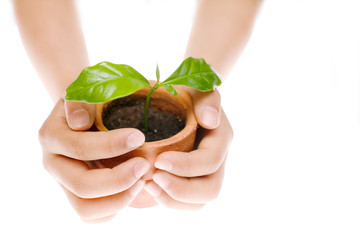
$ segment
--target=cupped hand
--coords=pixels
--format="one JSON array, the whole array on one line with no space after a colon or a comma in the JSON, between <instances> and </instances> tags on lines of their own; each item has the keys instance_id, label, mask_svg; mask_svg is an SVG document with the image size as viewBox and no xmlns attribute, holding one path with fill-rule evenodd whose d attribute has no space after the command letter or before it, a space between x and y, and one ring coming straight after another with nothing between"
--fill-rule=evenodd
<instances>
[{"instance_id":1,"label":"cupped hand","mask_svg":"<svg viewBox=\"0 0 360 240\"><path fill-rule=\"evenodd\" d=\"M43 151L43 163L45 168L63 188L72 206L84 221L94 222L108 220L124 207L128 206L142 189L145 183L141 178L150 168L149 164L144 158L135 157L111 169L103 167L98 160L118 156L134 149L142 145L145 139L143 134L135 129L121 129L105 132L79 131L90 128L94 120L94 106L83 103L68 102L64 104L64 100L59 100L39 131L39 138Z\"/></svg>"},{"instance_id":2,"label":"cupped hand","mask_svg":"<svg viewBox=\"0 0 360 240\"><path fill-rule=\"evenodd\" d=\"M221 188L224 176L224 166L229 147L231 143L233 135L233 131L227 118L220 105L220 95L216 90L208 93L190 92L193 100L195 114L199 123L203 127L199 129L197 136L199 142L197 148L189 153L172 151L159 154L154 166L158 169L155 173L152 181L146 183L145 188L159 203L170 208L183 209L197 209L202 207L208 202L215 199L218 195Z\"/></svg>"}]
</instances>

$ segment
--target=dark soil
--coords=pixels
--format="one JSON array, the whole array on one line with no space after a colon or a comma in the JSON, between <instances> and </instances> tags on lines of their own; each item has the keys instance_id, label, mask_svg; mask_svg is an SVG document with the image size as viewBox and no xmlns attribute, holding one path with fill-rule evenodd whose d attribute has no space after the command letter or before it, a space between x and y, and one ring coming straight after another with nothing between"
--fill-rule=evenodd
<instances>
[{"instance_id":1,"label":"dark soil","mask_svg":"<svg viewBox=\"0 0 360 240\"><path fill-rule=\"evenodd\" d=\"M104 109L102 117L104 125L110 130L120 128L136 128L144 133L147 142L155 141L168 138L180 132L185 126L185 120L177 114L168 112L164 112L158 108L151 106L151 100L149 109L148 122L149 130L146 134L144 127L144 112L145 98L141 98L130 96L129 97L121 98L112 102Z\"/></svg>"}]
</instances>

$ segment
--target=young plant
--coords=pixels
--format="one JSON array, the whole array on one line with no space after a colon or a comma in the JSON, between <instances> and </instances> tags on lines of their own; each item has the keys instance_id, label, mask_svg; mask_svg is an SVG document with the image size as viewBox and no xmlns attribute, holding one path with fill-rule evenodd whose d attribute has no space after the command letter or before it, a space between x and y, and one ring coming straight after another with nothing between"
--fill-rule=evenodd
<instances>
[{"instance_id":1,"label":"young plant","mask_svg":"<svg viewBox=\"0 0 360 240\"><path fill-rule=\"evenodd\" d=\"M79 76L66 90L66 95L64 99L74 101L81 101L89 103L100 103L110 101L114 99L127 96L145 87L149 87L150 90L146 98L144 117L144 127L146 132L148 132L148 115L150 98L153 92L160 87L163 87L170 93L177 96L177 93L173 85L184 85L198 90L204 92L214 90L215 86L218 86L222 83L215 71L206 62L202 57L198 59L190 57L183 61L179 67L164 81L160 83L160 72L157 65L156 74L157 81L155 85L151 86L148 80L133 68L124 64L115 64L105 61L84 69Z\"/></svg>"}]
</instances>

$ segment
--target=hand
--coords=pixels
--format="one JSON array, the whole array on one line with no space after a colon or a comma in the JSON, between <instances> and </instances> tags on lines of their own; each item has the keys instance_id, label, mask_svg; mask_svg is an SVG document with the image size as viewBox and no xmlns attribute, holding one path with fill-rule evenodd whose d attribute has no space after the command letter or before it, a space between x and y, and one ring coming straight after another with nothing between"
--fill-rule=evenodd
<instances>
[{"instance_id":1,"label":"hand","mask_svg":"<svg viewBox=\"0 0 360 240\"><path fill-rule=\"evenodd\" d=\"M45 169L57 180L64 190L71 204L83 220L91 222L108 220L120 210L130 204L144 186L144 181L139 179L150 169L149 163L145 159L137 157L129 160L111 169L102 167L97 160L121 155L138 147L144 143L144 135L139 131L135 129L120 129L107 132L91 132L75 131L69 128L69 124L73 129L80 130L85 130L91 127L94 120L93 117L94 106L83 103L67 102L64 108L64 100L59 100L48 118L44 123L39 132L39 138L43 151L43 161ZM66 116L69 120L68 126Z\"/></svg>"},{"instance_id":2,"label":"hand","mask_svg":"<svg viewBox=\"0 0 360 240\"><path fill-rule=\"evenodd\" d=\"M153 176L153 181L146 183L145 188L159 203L170 208L185 209L197 209L203 207L205 203L216 198L220 191L224 175L224 167L227 154L233 135L232 129L225 114L221 109L220 104L220 97L219 92L215 91L210 93L199 93L192 94L194 105L195 114L200 125L204 127L198 130L198 138L200 141L196 150L188 153L171 151L160 154L155 163L155 167L159 169ZM216 128L211 130L208 128Z\"/></svg>"}]
</instances>

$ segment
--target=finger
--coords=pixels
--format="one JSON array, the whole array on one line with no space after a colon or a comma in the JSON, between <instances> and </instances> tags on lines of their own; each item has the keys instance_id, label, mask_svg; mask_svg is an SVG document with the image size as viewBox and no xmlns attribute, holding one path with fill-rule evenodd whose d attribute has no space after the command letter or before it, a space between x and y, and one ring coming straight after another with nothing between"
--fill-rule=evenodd
<instances>
[{"instance_id":1,"label":"finger","mask_svg":"<svg viewBox=\"0 0 360 240\"><path fill-rule=\"evenodd\" d=\"M179 177L163 171L159 171L155 173L153 177L153 181L163 189L169 196L178 201L186 203L192 203L199 204L208 202L215 199L218 195L220 191L223 179L224 173L224 165L216 173L206 176L202 177L188 178Z\"/></svg>"},{"instance_id":2,"label":"finger","mask_svg":"<svg viewBox=\"0 0 360 240\"><path fill-rule=\"evenodd\" d=\"M130 128L126 129L118 129L107 132L80 132L72 131L67 125L64 112L64 107L62 101L59 101L39 132L39 139L43 147L46 151L67 156L71 158L82 160L95 160L117 156L121 155L134 149L142 145L145 141L145 137L139 130Z\"/></svg>"},{"instance_id":3,"label":"finger","mask_svg":"<svg viewBox=\"0 0 360 240\"><path fill-rule=\"evenodd\" d=\"M169 172L178 176L189 177L202 176L214 173L218 170L223 163L225 159L233 137L233 132L224 112L221 113L221 125L217 128L213 130L205 130L206 133L200 142L197 149L191 152L177 152L173 151L165 152L159 155L155 163L155 167Z\"/></svg>"},{"instance_id":4,"label":"finger","mask_svg":"<svg viewBox=\"0 0 360 240\"><path fill-rule=\"evenodd\" d=\"M53 145L49 146L49 151L67 156L71 158L82 160L95 160L109 158L121 155L130 151L144 144L145 140L145 136L139 130L127 128L129 129L118 129L107 132L81 132L65 131L61 134L60 132L52 135L52 136L57 138L52 139ZM54 131L61 131L59 128Z\"/></svg>"},{"instance_id":5,"label":"finger","mask_svg":"<svg viewBox=\"0 0 360 240\"><path fill-rule=\"evenodd\" d=\"M76 160L56 155L51 155L51 156L44 158L44 167L58 182L75 195L85 199L98 198L119 193L129 188L149 170L150 165L144 158L134 158L124 162L113 168L90 169L88 165L81 161Z\"/></svg>"},{"instance_id":6,"label":"finger","mask_svg":"<svg viewBox=\"0 0 360 240\"><path fill-rule=\"evenodd\" d=\"M145 183L144 181L140 180L130 188L126 191L113 195L105 197L93 199L84 199L77 196L64 187L63 188L71 204L80 217L85 221L95 221L104 218L108 217L115 214L122 209L128 206L143 188Z\"/></svg>"},{"instance_id":7,"label":"finger","mask_svg":"<svg viewBox=\"0 0 360 240\"><path fill-rule=\"evenodd\" d=\"M214 91L205 92L201 92L193 89L186 88L186 90L190 95L192 97L194 108L195 115L198 122L201 126L207 129L214 129L218 127L221 121L220 117L221 111L221 97L219 92L216 88Z\"/></svg>"},{"instance_id":8,"label":"finger","mask_svg":"<svg viewBox=\"0 0 360 240\"><path fill-rule=\"evenodd\" d=\"M147 182L144 188L150 195L152 195L157 202L162 205L169 208L183 210L197 210L203 208L204 204L198 204L186 203L178 201L172 198L155 183L152 181L148 182Z\"/></svg>"},{"instance_id":9,"label":"finger","mask_svg":"<svg viewBox=\"0 0 360 240\"><path fill-rule=\"evenodd\" d=\"M70 128L74 130L86 130L90 129L94 122L95 118L95 104L90 104L82 102L72 101L64 101L65 113L67 122Z\"/></svg>"}]
</instances>

